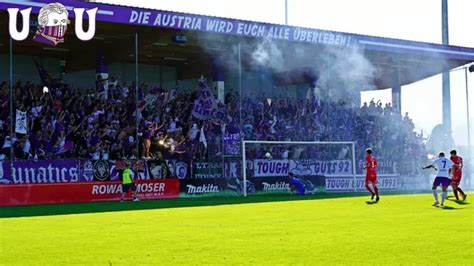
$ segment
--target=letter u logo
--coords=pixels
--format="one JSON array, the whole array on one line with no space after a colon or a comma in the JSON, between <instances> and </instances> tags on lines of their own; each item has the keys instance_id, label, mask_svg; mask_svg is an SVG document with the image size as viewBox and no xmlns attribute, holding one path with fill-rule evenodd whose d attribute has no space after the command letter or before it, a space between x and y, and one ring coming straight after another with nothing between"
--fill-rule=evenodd
<instances>
[{"instance_id":1,"label":"letter u logo","mask_svg":"<svg viewBox=\"0 0 474 266\"><path fill-rule=\"evenodd\" d=\"M80 40L84 41L88 41L92 39L94 37L96 28L96 16L98 9L99 8L94 8L87 11L85 12L88 14L89 20L89 27L87 31L88 32L84 32L83 27L83 16L85 9L83 8L74 8L75 16L75 31L76 35Z\"/></svg>"},{"instance_id":2,"label":"letter u logo","mask_svg":"<svg viewBox=\"0 0 474 266\"><path fill-rule=\"evenodd\" d=\"M22 29L19 33L17 27L17 16L19 9L17 8L8 8L9 18L9 31L11 38L17 41L22 41L26 39L28 37L30 26L29 19L30 21L30 15L32 8L28 8L21 11L20 12L22 16L23 20L23 24Z\"/></svg>"}]
</instances>

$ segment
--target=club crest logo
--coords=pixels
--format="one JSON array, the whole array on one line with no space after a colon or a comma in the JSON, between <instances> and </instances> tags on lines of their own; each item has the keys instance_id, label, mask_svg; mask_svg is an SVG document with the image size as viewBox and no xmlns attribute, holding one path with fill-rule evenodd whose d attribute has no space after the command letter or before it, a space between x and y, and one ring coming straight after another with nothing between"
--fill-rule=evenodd
<instances>
[{"instance_id":1,"label":"club crest logo","mask_svg":"<svg viewBox=\"0 0 474 266\"><path fill-rule=\"evenodd\" d=\"M108 180L110 176L109 165L108 161L103 160L99 160L94 162L94 175L95 179L102 181Z\"/></svg>"},{"instance_id":2,"label":"club crest logo","mask_svg":"<svg viewBox=\"0 0 474 266\"><path fill-rule=\"evenodd\" d=\"M296 166L290 171L297 175L311 175L312 171L309 163L308 163L303 160L295 160Z\"/></svg>"},{"instance_id":3,"label":"club crest logo","mask_svg":"<svg viewBox=\"0 0 474 266\"><path fill-rule=\"evenodd\" d=\"M175 166L176 167L176 171L175 175L180 179L182 179L186 178L187 174L188 165L184 162L177 162Z\"/></svg>"},{"instance_id":4,"label":"club crest logo","mask_svg":"<svg viewBox=\"0 0 474 266\"><path fill-rule=\"evenodd\" d=\"M47 4L41 7L38 16L38 27L33 39L34 41L54 46L60 43L63 43L67 32L68 26L70 22L68 18L69 14L68 9L73 11L75 15L75 33L78 38L83 41L89 41L94 37L96 29L96 16L99 8L90 9L86 11L85 8L76 8L66 7L62 4L56 2ZM17 41L24 41L28 36L30 28L30 17L32 9L31 7L20 11L18 8L8 8L9 18L9 31L11 38ZM86 12L89 18L89 26L87 31L84 31L83 26L83 20L84 12ZM21 31L18 31L17 24L18 11L21 15L23 24Z\"/></svg>"},{"instance_id":5,"label":"club crest logo","mask_svg":"<svg viewBox=\"0 0 474 266\"><path fill-rule=\"evenodd\" d=\"M87 181L91 181L93 180L93 176L94 172L93 166L91 161L88 160L84 162L83 169L83 178Z\"/></svg>"},{"instance_id":6,"label":"club crest logo","mask_svg":"<svg viewBox=\"0 0 474 266\"><path fill-rule=\"evenodd\" d=\"M64 42L64 37L67 31L67 26L69 22L68 17L69 14L66 8L62 4L58 3L51 3L46 5L41 8L38 17L38 22L39 26L33 39L37 42L43 43L55 46L59 43Z\"/></svg>"}]
</instances>

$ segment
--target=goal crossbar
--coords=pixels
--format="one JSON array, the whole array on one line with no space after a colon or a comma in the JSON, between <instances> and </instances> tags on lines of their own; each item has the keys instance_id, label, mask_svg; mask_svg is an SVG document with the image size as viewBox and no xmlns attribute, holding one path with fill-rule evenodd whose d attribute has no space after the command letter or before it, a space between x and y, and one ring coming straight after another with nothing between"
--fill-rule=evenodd
<instances>
[{"instance_id":1,"label":"goal crossbar","mask_svg":"<svg viewBox=\"0 0 474 266\"><path fill-rule=\"evenodd\" d=\"M317 144L346 144L350 145L354 144L355 146L355 142L347 141L261 141L249 140L245 140L244 139L243 144L292 144L297 145L302 144L300 145Z\"/></svg>"}]
</instances>

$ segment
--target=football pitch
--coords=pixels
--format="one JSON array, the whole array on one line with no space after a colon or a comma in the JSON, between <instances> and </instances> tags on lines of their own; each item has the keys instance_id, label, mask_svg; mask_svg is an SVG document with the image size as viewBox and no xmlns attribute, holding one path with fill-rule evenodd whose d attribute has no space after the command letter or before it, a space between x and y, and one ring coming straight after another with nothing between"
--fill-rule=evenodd
<instances>
[{"instance_id":1,"label":"football pitch","mask_svg":"<svg viewBox=\"0 0 474 266\"><path fill-rule=\"evenodd\" d=\"M472 200L474 196L471 192L466 202L458 203L448 199L446 208L431 207L432 195L427 194L383 196L378 204L370 204L368 197L341 195L337 197L333 195L301 197L289 195L279 196L255 196L247 198L221 198L187 199L133 202L1 208L0 229L0 265L109 265L230 264L279 265L283 264L334 265L474 265L474 232Z\"/></svg>"}]
</instances>

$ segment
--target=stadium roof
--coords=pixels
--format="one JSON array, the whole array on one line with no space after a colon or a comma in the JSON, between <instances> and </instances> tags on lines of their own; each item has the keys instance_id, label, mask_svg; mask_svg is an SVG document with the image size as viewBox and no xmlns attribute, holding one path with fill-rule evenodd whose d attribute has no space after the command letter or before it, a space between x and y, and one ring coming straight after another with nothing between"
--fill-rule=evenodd
<instances>
[{"instance_id":1,"label":"stadium roof","mask_svg":"<svg viewBox=\"0 0 474 266\"><path fill-rule=\"evenodd\" d=\"M296 47L315 54L324 54L328 48L332 51L343 50L354 47L362 50L365 57L381 71L374 82L378 88L387 88L392 86L394 70L400 69L400 85L406 85L474 61L474 48L462 47L371 36L258 22L142 8L80 1L60 0L70 11L75 7L98 8L96 38L89 43L79 42L66 42L69 51L92 51L97 44L113 53L112 60L133 62L133 37L135 32L140 33L140 62L152 64L164 62L169 65L186 65L186 76L195 77L202 69L210 66L213 53L226 53L224 48L241 41L250 49L263 40L272 40L283 48L292 47L283 56L285 60L294 57L292 53ZM3 11L11 7L23 8L32 7L32 13L37 14L42 6L52 1L44 0L20 1L0 0L0 20L2 31L7 29L7 13ZM26 40L14 51L18 53L49 54L59 56L58 52L44 50L30 40ZM68 55L69 61L76 62L75 67L79 70L93 65L94 58L89 62L80 55ZM177 35L184 35L189 40L184 44L171 41ZM7 45L0 45L0 53L5 53ZM70 17L74 17L74 12L70 12Z\"/></svg>"}]
</instances>

